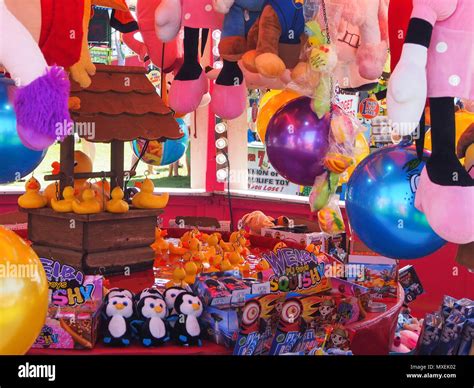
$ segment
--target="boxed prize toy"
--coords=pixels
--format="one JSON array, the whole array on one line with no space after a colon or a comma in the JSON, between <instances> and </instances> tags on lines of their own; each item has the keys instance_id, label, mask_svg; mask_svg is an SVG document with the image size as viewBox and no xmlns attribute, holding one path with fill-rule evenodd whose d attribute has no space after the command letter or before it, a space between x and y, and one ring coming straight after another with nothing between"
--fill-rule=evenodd
<instances>
[{"instance_id":1,"label":"boxed prize toy","mask_svg":"<svg viewBox=\"0 0 474 388\"><path fill-rule=\"evenodd\" d=\"M223 344L228 348L229 348L235 345L239 328L239 322L238 311L235 309L220 309L216 307L206 306L200 319L202 323L204 331L206 332L209 339L217 344Z\"/></svg>"},{"instance_id":2,"label":"boxed prize toy","mask_svg":"<svg viewBox=\"0 0 474 388\"><path fill-rule=\"evenodd\" d=\"M262 236L269 237L276 239L283 240L292 241L300 244L306 246L313 243L315 246L320 247L320 251L327 252L327 235L319 230L312 230L306 225L294 225L293 227L283 226L278 226L266 228L262 228L261 231Z\"/></svg>"},{"instance_id":3,"label":"boxed prize toy","mask_svg":"<svg viewBox=\"0 0 474 388\"><path fill-rule=\"evenodd\" d=\"M48 280L50 301L46 321L38 337L32 347L39 348L78 349L93 348L97 339L100 320L100 308L103 296L103 276L91 275L85 275L71 266L65 265L51 259L41 259Z\"/></svg>"},{"instance_id":4,"label":"boxed prize toy","mask_svg":"<svg viewBox=\"0 0 474 388\"><path fill-rule=\"evenodd\" d=\"M355 277L348 278L348 280L365 287L369 289L373 299L397 298L398 282L398 275L397 266L395 263L391 264L377 264L359 263L351 262L351 265L359 265L363 270Z\"/></svg>"},{"instance_id":5,"label":"boxed prize toy","mask_svg":"<svg viewBox=\"0 0 474 388\"><path fill-rule=\"evenodd\" d=\"M268 282L262 282L255 279L242 279L239 270L231 271L206 273L198 277L194 285L195 291L207 306L216 307L221 309L226 308L244 306L246 295L253 294L259 294L269 292L270 286Z\"/></svg>"},{"instance_id":6,"label":"boxed prize toy","mask_svg":"<svg viewBox=\"0 0 474 388\"><path fill-rule=\"evenodd\" d=\"M399 270L399 281L402 286L404 290L405 296L405 303L409 303L415 300L418 296L423 294L424 290L420 280L416 273L415 268L411 265L407 265Z\"/></svg>"}]
</instances>

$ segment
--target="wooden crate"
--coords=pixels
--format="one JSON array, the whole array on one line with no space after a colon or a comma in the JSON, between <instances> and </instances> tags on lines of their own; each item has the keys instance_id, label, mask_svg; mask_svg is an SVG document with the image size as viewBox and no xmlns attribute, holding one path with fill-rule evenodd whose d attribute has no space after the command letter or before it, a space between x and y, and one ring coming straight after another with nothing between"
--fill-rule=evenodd
<instances>
[{"instance_id":1,"label":"wooden crate","mask_svg":"<svg viewBox=\"0 0 474 388\"><path fill-rule=\"evenodd\" d=\"M163 211L155 210L131 209L128 213L120 214L102 213L87 215L80 215L72 213L58 213L48 208L30 210L20 209L28 214L28 237L33 243L32 247L40 257L51 257L63 263L71 265L82 270L86 273L98 273L99 271L107 273L122 273L128 269L133 270L152 266L154 254L150 246L155 241L155 230L157 217Z\"/></svg>"}]
</instances>

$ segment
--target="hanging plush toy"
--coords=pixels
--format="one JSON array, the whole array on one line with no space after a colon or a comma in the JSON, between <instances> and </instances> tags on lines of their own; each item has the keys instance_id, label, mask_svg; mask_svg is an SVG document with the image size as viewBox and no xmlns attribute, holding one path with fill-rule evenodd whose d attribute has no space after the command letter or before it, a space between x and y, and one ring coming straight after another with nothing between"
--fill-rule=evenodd
<instances>
[{"instance_id":1,"label":"hanging plush toy","mask_svg":"<svg viewBox=\"0 0 474 388\"><path fill-rule=\"evenodd\" d=\"M249 51L243 56L243 65L250 71L271 78L278 78L283 75L286 69L293 69L299 61L301 48L305 38L304 32L305 24L303 12L303 0L267 0L265 4L258 20L251 28L248 34L248 47Z\"/></svg>"},{"instance_id":2,"label":"hanging plush toy","mask_svg":"<svg viewBox=\"0 0 474 388\"><path fill-rule=\"evenodd\" d=\"M7 8L4 0L0 0L0 62L10 74L18 87L14 100L14 107L16 114L18 135L25 146L35 150L42 150L46 148L58 139L62 139L62 133L57 125L68 125L71 121L68 109L69 81L63 69L55 66L50 68L31 34Z\"/></svg>"},{"instance_id":3,"label":"hanging plush toy","mask_svg":"<svg viewBox=\"0 0 474 388\"><path fill-rule=\"evenodd\" d=\"M178 344L186 346L202 346L200 324L198 319L201 315L203 311L203 306L201 300L193 294L188 292L185 292L178 295L176 298L174 307L178 315L176 322L173 329L173 337Z\"/></svg>"},{"instance_id":4,"label":"hanging plush toy","mask_svg":"<svg viewBox=\"0 0 474 388\"><path fill-rule=\"evenodd\" d=\"M243 75L238 63L247 50L247 35L250 29L258 18L262 10L265 0L213 0L215 10L225 15L219 47L219 53L223 60L223 66L215 82L211 103L212 108L215 114L225 119L232 119L241 115L245 109L247 93Z\"/></svg>"},{"instance_id":5,"label":"hanging plush toy","mask_svg":"<svg viewBox=\"0 0 474 388\"><path fill-rule=\"evenodd\" d=\"M162 0L155 12L155 26L158 37L164 42L170 42L176 37L181 27L184 26L184 62L173 80L169 94L169 106L178 113L188 113L197 109L203 97L208 91L208 80L205 72L199 62L199 48L200 34L202 30L201 43L203 49L207 40L209 30L222 29L223 15L214 11L211 0Z\"/></svg>"},{"instance_id":6,"label":"hanging plush toy","mask_svg":"<svg viewBox=\"0 0 474 388\"><path fill-rule=\"evenodd\" d=\"M471 19L474 12L474 2L470 0L413 0L413 9L400 59L390 79L387 98L388 112L394 127L403 134L408 134L417 127L425 107L427 97L429 97L431 115L432 153L420 177L415 199L415 206L425 214L430 225L437 234L445 240L466 245L474 240L474 181L456 157L455 142L454 97L474 99L474 60L469 54L474 46L474 26Z\"/></svg>"}]
</instances>

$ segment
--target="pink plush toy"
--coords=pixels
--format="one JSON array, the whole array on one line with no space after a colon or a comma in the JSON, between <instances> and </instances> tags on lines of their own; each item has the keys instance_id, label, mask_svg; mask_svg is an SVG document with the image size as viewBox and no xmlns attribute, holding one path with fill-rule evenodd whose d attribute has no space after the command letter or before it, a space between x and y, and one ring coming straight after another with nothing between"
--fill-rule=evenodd
<instances>
[{"instance_id":1,"label":"pink plush toy","mask_svg":"<svg viewBox=\"0 0 474 388\"><path fill-rule=\"evenodd\" d=\"M332 42L336 45L338 61L335 71L335 77L338 81L339 87L347 89L358 89L364 86L373 84L381 76L387 59L388 37L387 19L388 15L388 0L326 0L329 28Z\"/></svg>"},{"instance_id":2,"label":"pink plush toy","mask_svg":"<svg viewBox=\"0 0 474 388\"><path fill-rule=\"evenodd\" d=\"M34 150L44 150L56 140L64 137L65 130L71 121L68 109L68 102L70 85L67 75L61 67L48 67L44 57L33 37L28 31L13 15L6 7L4 0L0 0L0 62L10 74L18 87L14 100L14 108L16 113L18 135L25 146Z\"/></svg>"},{"instance_id":3,"label":"pink plush toy","mask_svg":"<svg viewBox=\"0 0 474 388\"><path fill-rule=\"evenodd\" d=\"M430 102L432 142L432 154L421 174L415 199L415 206L425 214L430 225L438 235L448 241L460 244L466 244L474 241L474 182L457 158L455 152L455 142L454 97L474 99L474 59L472 52L474 45L474 25L471 20L474 13L474 0L413 0L413 9L400 60L390 78L387 97L388 112L394 128L404 135L409 134L418 126L428 97Z\"/></svg>"},{"instance_id":4,"label":"pink plush toy","mask_svg":"<svg viewBox=\"0 0 474 388\"><path fill-rule=\"evenodd\" d=\"M416 346L420 335L410 330L401 330L399 334L401 340L401 344L407 347L408 349L413 350Z\"/></svg>"},{"instance_id":5,"label":"pink plush toy","mask_svg":"<svg viewBox=\"0 0 474 388\"><path fill-rule=\"evenodd\" d=\"M155 27L158 38L165 42L175 39L181 27L184 27L184 62L172 82L169 95L169 104L172 109L181 114L194 111L199 105L203 97L208 91L208 80L204 71L199 62L199 52L200 31L202 31L201 42L201 55L210 30L221 29L224 16L214 10L212 0L161 0L155 12Z\"/></svg>"}]
</instances>

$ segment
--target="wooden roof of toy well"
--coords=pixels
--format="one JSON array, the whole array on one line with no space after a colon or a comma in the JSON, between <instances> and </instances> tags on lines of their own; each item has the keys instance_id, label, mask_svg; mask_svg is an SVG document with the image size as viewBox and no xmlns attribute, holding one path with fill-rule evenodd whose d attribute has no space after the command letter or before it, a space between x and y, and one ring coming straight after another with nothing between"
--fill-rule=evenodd
<instances>
[{"instance_id":1,"label":"wooden roof of toy well","mask_svg":"<svg viewBox=\"0 0 474 388\"><path fill-rule=\"evenodd\" d=\"M92 142L109 142L113 140L130 141L137 138L152 140L179 139L183 136L171 110L165 105L146 75L145 69L141 67L117 66L112 66L97 64L97 72L92 78L92 84L87 88L83 88L71 79L71 96L80 98L80 109L71 111L71 116L76 124L91 125L83 130L78 128L78 135ZM87 132L88 127L95 131L93 138L89 138Z\"/></svg>"}]
</instances>

